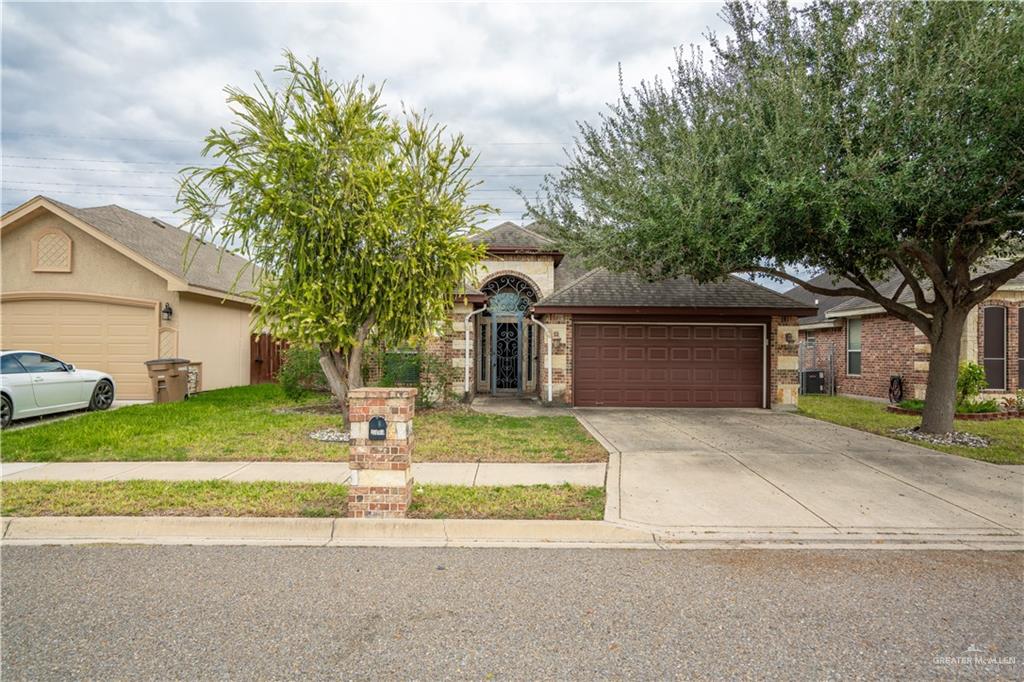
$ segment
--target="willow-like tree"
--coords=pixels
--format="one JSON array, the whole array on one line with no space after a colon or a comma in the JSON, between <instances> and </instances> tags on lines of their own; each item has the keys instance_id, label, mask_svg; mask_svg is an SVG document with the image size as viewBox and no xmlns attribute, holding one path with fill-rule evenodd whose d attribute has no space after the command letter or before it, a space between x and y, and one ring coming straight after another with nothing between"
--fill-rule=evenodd
<instances>
[{"instance_id":1,"label":"willow-like tree","mask_svg":"<svg viewBox=\"0 0 1024 682\"><path fill-rule=\"evenodd\" d=\"M600 264L657 278L688 274L704 282L732 273L761 273L823 295L858 296L917 326L931 342L932 352L922 430L935 433L952 431L960 340L968 312L1024 268L1024 3L815 2L796 10L777 2L761 5L733 2L722 13L733 34L723 41L712 36L710 54L680 50L668 79L649 82L626 92L595 123L583 123L562 174L548 179L531 212L554 228L569 250ZM829 272L833 286L815 286L793 272ZM878 287L898 277L895 291Z\"/></svg>"},{"instance_id":2,"label":"willow-like tree","mask_svg":"<svg viewBox=\"0 0 1024 682\"><path fill-rule=\"evenodd\" d=\"M276 69L285 84L275 90L260 76L252 94L233 87L225 88L233 119L230 125L212 130L205 139L204 156L216 159L216 165L184 168L178 196L194 238L215 238L238 248L261 272L253 293L257 302L253 324L294 345L319 347L321 364L335 398L345 402L349 389L362 386L363 349L370 337L387 344L423 337L445 321L454 295L482 254L467 238L488 208L470 201L473 156L460 135L448 136L443 127L418 114L391 117L380 101L380 89L357 82L338 84L325 76L318 61L305 64L286 52L286 64Z\"/></svg>"}]
</instances>

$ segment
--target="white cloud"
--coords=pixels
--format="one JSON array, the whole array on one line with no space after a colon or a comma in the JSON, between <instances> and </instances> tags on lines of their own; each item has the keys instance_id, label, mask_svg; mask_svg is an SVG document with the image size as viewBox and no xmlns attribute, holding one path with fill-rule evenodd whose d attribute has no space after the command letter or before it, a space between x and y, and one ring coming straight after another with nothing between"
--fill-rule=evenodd
<instances>
[{"instance_id":1,"label":"white cloud","mask_svg":"<svg viewBox=\"0 0 1024 682\"><path fill-rule=\"evenodd\" d=\"M5 4L2 43L4 210L40 192L83 206L115 202L166 217L173 208L174 174L182 162L195 160L205 130L229 121L222 88L228 84L250 89L256 70L269 75L286 47L303 56L318 56L333 78L386 81L386 102L426 110L453 131L462 131L477 148L486 189L500 190L479 195L506 211L504 218L521 216L522 203L508 188L514 184L530 192L563 156L560 144L570 142L578 119L592 119L617 96L619 63L629 86L667 72L676 46L703 41L702 32L719 25L716 4L311 4ZM50 159L85 158L96 162L54 161ZM549 143L506 145L502 142Z\"/></svg>"}]
</instances>

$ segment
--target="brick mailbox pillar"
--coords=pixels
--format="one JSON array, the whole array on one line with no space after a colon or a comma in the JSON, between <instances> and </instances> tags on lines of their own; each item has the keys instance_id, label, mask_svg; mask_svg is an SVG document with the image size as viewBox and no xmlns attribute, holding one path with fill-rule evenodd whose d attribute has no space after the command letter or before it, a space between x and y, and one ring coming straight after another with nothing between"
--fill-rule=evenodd
<instances>
[{"instance_id":1,"label":"brick mailbox pillar","mask_svg":"<svg viewBox=\"0 0 1024 682\"><path fill-rule=\"evenodd\" d=\"M411 473L411 455L413 444L412 422L414 416L416 388L359 388L349 391L350 444L349 461L351 476L348 497L348 516L354 518L403 518L411 501L412 480Z\"/></svg>"}]
</instances>

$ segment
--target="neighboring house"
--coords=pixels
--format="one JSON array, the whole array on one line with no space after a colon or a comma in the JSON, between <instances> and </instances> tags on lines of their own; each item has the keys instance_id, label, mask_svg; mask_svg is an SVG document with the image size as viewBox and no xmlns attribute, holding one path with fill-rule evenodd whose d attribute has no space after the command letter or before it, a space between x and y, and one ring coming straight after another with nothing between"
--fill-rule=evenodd
<instances>
[{"instance_id":1,"label":"neighboring house","mask_svg":"<svg viewBox=\"0 0 1024 682\"><path fill-rule=\"evenodd\" d=\"M918 328L885 312L880 306L857 297L823 297L796 287L786 292L791 297L817 306L817 314L799 319L804 369L828 369L829 357L833 358L836 393L875 398L888 398L890 378L895 375L902 376L905 397L923 399L926 391L931 348L927 339ZM1002 287L969 314L961 343L961 361L976 362L984 367L990 394L1012 393L1024 386L1024 316L1020 313L1024 304L1024 276L1019 276ZM881 294L891 295L903 280L900 276L877 285ZM828 275L820 275L809 282L826 287L847 285L843 280L834 284ZM913 294L907 289L899 300L913 307ZM1007 263L998 262L998 267L1006 267Z\"/></svg>"},{"instance_id":2,"label":"neighboring house","mask_svg":"<svg viewBox=\"0 0 1024 682\"><path fill-rule=\"evenodd\" d=\"M230 292L247 290L253 271L246 260L207 244L193 244L194 260L185 273L183 253L190 235L170 225L114 205L80 209L43 197L35 197L0 218L2 245L2 288L0 292L0 340L4 348L25 348L49 353L81 367L106 371L116 379L118 398L135 399L152 397L144 361L160 357L184 357L200 364L202 390L250 384L250 319L252 299Z\"/></svg>"},{"instance_id":3,"label":"neighboring house","mask_svg":"<svg viewBox=\"0 0 1024 682\"><path fill-rule=\"evenodd\" d=\"M450 363L457 375L451 390L467 399L480 394L537 396L543 400L582 406L781 407L795 406L798 389L797 363L798 317L813 314L814 307L735 276L702 286L687 278L650 283L632 275L616 274L603 269L585 271L563 255L537 227L504 223L478 237L488 248L472 286L456 294L451 332L435 340L430 351Z\"/></svg>"}]
</instances>

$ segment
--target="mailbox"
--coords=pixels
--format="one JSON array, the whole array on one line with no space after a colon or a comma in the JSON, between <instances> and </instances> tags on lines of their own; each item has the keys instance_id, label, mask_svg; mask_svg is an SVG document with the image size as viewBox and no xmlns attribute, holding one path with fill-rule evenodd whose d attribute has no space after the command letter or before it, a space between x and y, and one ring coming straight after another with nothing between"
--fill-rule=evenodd
<instances>
[{"instance_id":1,"label":"mailbox","mask_svg":"<svg viewBox=\"0 0 1024 682\"><path fill-rule=\"evenodd\" d=\"M387 423L383 416L375 416L369 420L369 429L368 440L385 440L387 436Z\"/></svg>"}]
</instances>

